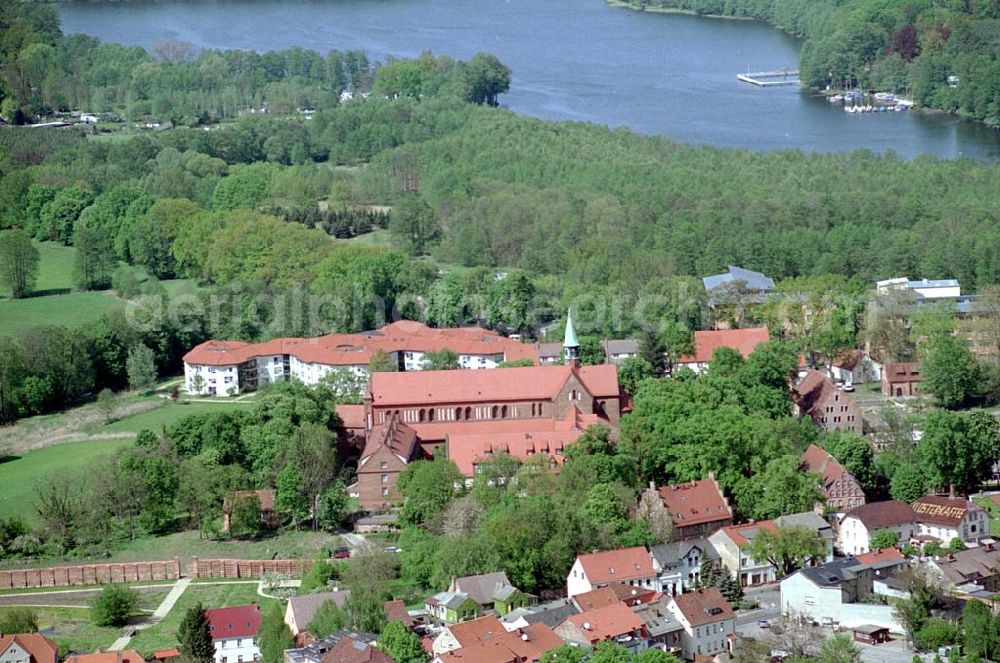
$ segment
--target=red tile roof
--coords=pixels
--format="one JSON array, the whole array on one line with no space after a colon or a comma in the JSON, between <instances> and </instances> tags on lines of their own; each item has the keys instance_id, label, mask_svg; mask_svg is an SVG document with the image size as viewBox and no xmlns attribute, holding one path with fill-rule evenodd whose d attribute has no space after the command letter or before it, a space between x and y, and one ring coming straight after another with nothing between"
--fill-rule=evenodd
<instances>
[{"instance_id":1,"label":"red tile roof","mask_svg":"<svg viewBox=\"0 0 1000 663\"><path fill-rule=\"evenodd\" d=\"M650 555L644 546L633 547L579 555L577 559L586 574L586 578L592 585L596 584L625 582L632 580L651 577L655 575Z\"/></svg>"},{"instance_id":2,"label":"red tile roof","mask_svg":"<svg viewBox=\"0 0 1000 663\"><path fill-rule=\"evenodd\" d=\"M738 350L744 358L748 357L758 344L770 341L769 333L766 327L758 327L758 328L694 331L694 343L695 351L693 356L683 356L679 358L678 363L707 363L711 361L714 351L719 348L726 347Z\"/></svg>"},{"instance_id":3,"label":"red tile roof","mask_svg":"<svg viewBox=\"0 0 1000 663\"><path fill-rule=\"evenodd\" d=\"M646 623L624 603L619 602L612 605L587 611L568 617L565 621L574 625L579 631L585 635L590 643L596 643L643 630Z\"/></svg>"},{"instance_id":4,"label":"red tile roof","mask_svg":"<svg viewBox=\"0 0 1000 663\"><path fill-rule=\"evenodd\" d=\"M344 428L350 430L364 430L366 427L364 405L356 404L337 404L336 411L342 422Z\"/></svg>"},{"instance_id":5,"label":"red tile roof","mask_svg":"<svg viewBox=\"0 0 1000 663\"><path fill-rule=\"evenodd\" d=\"M710 478L658 488L658 492L676 527L682 527L723 520L730 520L734 517L732 510L718 483L714 479Z\"/></svg>"},{"instance_id":6,"label":"red tile roof","mask_svg":"<svg viewBox=\"0 0 1000 663\"><path fill-rule=\"evenodd\" d=\"M692 627L734 618L735 614L720 592L717 588L706 588L684 593L673 598L674 603Z\"/></svg>"},{"instance_id":7,"label":"red tile roof","mask_svg":"<svg viewBox=\"0 0 1000 663\"><path fill-rule=\"evenodd\" d=\"M261 620L260 606L253 604L235 607L206 610L211 633L213 640L233 638L252 637L256 636Z\"/></svg>"},{"instance_id":8,"label":"red tile roof","mask_svg":"<svg viewBox=\"0 0 1000 663\"><path fill-rule=\"evenodd\" d=\"M409 613L404 602L400 600L390 600L383 603L383 608L386 615L386 621L398 621L409 627L413 627L414 619Z\"/></svg>"},{"instance_id":9,"label":"red tile roof","mask_svg":"<svg viewBox=\"0 0 1000 663\"><path fill-rule=\"evenodd\" d=\"M410 460L418 443L417 434L413 428L401 422L396 416L392 416L387 423L375 426L369 435L359 463L358 472L362 471L365 464L383 446L405 463Z\"/></svg>"},{"instance_id":10,"label":"red tile roof","mask_svg":"<svg viewBox=\"0 0 1000 663\"><path fill-rule=\"evenodd\" d=\"M443 662L497 663L520 663L520 658L500 641L492 641L480 642L441 654L437 657Z\"/></svg>"},{"instance_id":11,"label":"red tile roof","mask_svg":"<svg viewBox=\"0 0 1000 663\"><path fill-rule=\"evenodd\" d=\"M546 455L559 466L566 460L563 454L564 449L575 442L587 427L608 423L596 415L582 415L576 407L571 406L562 420L544 419L532 419L518 420L521 430L508 430L507 421L499 420L464 423L459 426L451 425L451 430L461 431L447 434L447 448L448 458L453 461L464 476L474 476L476 464L500 453L505 453L522 461L539 454ZM468 432L472 427L477 432Z\"/></svg>"},{"instance_id":12,"label":"red tile roof","mask_svg":"<svg viewBox=\"0 0 1000 663\"><path fill-rule=\"evenodd\" d=\"M871 552L854 555L856 559L863 564L872 565L888 562L896 561L903 562L906 558L897 548L887 548L885 549L877 549Z\"/></svg>"},{"instance_id":13,"label":"red tile roof","mask_svg":"<svg viewBox=\"0 0 1000 663\"><path fill-rule=\"evenodd\" d=\"M478 619L462 622L453 625L448 628L455 640L463 647L482 641L491 640L507 632L497 617L492 614Z\"/></svg>"},{"instance_id":14,"label":"red tile roof","mask_svg":"<svg viewBox=\"0 0 1000 663\"><path fill-rule=\"evenodd\" d=\"M563 645L564 641L546 625L539 622L510 632L506 632L441 655L441 661L471 661L475 663L516 663L536 661L547 651Z\"/></svg>"},{"instance_id":15,"label":"red tile roof","mask_svg":"<svg viewBox=\"0 0 1000 663\"><path fill-rule=\"evenodd\" d=\"M852 372L857 365L867 354L862 350L851 350L840 353L836 356L832 362L833 366L844 369Z\"/></svg>"},{"instance_id":16,"label":"red tile roof","mask_svg":"<svg viewBox=\"0 0 1000 663\"><path fill-rule=\"evenodd\" d=\"M726 526L719 530L724 533L739 547L741 548L748 544L750 540L747 535L753 530L766 530L776 534L778 530L777 524L770 520Z\"/></svg>"},{"instance_id":17,"label":"red tile roof","mask_svg":"<svg viewBox=\"0 0 1000 663\"><path fill-rule=\"evenodd\" d=\"M248 498L256 496L258 499L261 512L273 512L275 500L275 489L259 489L255 490L234 491L231 496L238 499L244 498ZM227 496L224 500L223 509L224 513L231 513L232 505L232 498Z\"/></svg>"},{"instance_id":18,"label":"red tile roof","mask_svg":"<svg viewBox=\"0 0 1000 663\"><path fill-rule=\"evenodd\" d=\"M375 349L391 352L415 351L420 352L438 351L447 348L461 355L503 355L506 360L530 358L537 362L537 353L533 345L517 342L491 331L474 327L434 329L419 322L403 320L392 323L374 331L355 334L334 334L310 338L281 338L259 343L247 343L236 341L210 340L195 347L183 357L186 363L197 365L237 365L256 357L289 354L306 363L342 366L366 365Z\"/></svg>"},{"instance_id":19,"label":"red tile roof","mask_svg":"<svg viewBox=\"0 0 1000 663\"><path fill-rule=\"evenodd\" d=\"M163 660L175 657L180 656L180 653L178 649L171 649L167 650L159 651L154 653L154 658L158 660Z\"/></svg>"},{"instance_id":20,"label":"red tile roof","mask_svg":"<svg viewBox=\"0 0 1000 663\"><path fill-rule=\"evenodd\" d=\"M581 611L585 611L616 604L622 602L613 588L610 586L605 586L572 597L572 599L577 605Z\"/></svg>"},{"instance_id":21,"label":"red tile roof","mask_svg":"<svg viewBox=\"0 0 1000 663\"><path fill-rule=\"evenodd\" d=\"M801 469L808 472L814 472L821 475L824 489L828 489L845 475L853 480L853 476L826 450L811 443L800 459Z\"/></svg>"},{"instance_id":22,"label":"red tile roof","mask_svg":"<svg viewBox=\"0 0 1000 663\"><path fill-rule=\"evenodd\" d=\"M390 656L366 643L349 636L344 636L321 658L321 663L395 663Z\"/></svg>"},{"instance_id":23,"label":"red tile roof","mask_svg":"<svg viewBox=\"0 0 1000 663\"><path fill-rule=\"evenodd\" d=\"M8 634L0 636L0 656L6 653L13 645L29 653L32 659L32 663L56 663L58 656L58 647L55 642L39 633L24 633L20 634Z\"/></svg>"},{"instance_id":24,"label":"red tile roof","mask_svg":"<svg viewBox=\"0 0 1000 663\"><path fill-rule=\"evenodd\" d=\"M904 502L897 500L890 500L865 504L854 509L845 514L844 519L851 517L856 518L862 522L869 532L895 525L917 522L918 518L912 507Z\"/></svg>"},{"instance_id":25,"label":"red tile roof","mask_svg":"<svg viewBox=\"0 0 1000 663\"><path fill-rule=\"evenodd\" d=\"M378 372L371 375L370 389L374 404L381 407L459 403L469 403L542 400L549 400L556 396L575 371L582 385L593 397L618 397L616 366L612 365L589 366L587 372L568 366L540 366L483 370L460 370L401 372ZM613 393L608 393L614 383Z\"/></svg>"},{"instance_id":26,"label":"red tile roof","mask_svg":"<svg viewBox=\"0 0 1000 663\"><path fill-rule=\"evenodd\" d=\"M912 507L920 522L955 527L959 526L968 512L982 511L981 507L963 498L931 495L927 495L914 502Z\"/></svg>"},{"instance_id":27,"label":"red tile roof","mask_svg":"<svg viewBox=\"0 0 1000 663\"><path fill-rule=\"evenodd\" d=\"M886 363L883 368L883 374L886 380L890 382L919 382L922 378L920 373L921 367L920 362L903 362L901 363Z\"/></svg>"},{"instance_id":28,"label":"red tile roof","mask_svg":"<svg viewBox=\"0 0 1000 663\"><path fill-rule=\"evenodd\" d=\"M82 654L70 656L66 659L65 663L144 663L144 658L134 650L116 651L102 652L99 650L91 654Z\"/></svg>"}]
</instances>

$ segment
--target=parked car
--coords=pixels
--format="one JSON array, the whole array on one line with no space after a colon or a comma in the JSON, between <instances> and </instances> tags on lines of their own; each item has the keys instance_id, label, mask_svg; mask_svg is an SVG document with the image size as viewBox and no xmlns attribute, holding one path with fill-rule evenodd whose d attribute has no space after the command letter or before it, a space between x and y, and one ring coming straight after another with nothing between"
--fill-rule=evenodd
<instances>
[{"instance_id":1,"label":"parked car","mask_svg":"<svg viewBox=\"0 0 1000 663\"><path fill-rule=\"evenodd\" d=\"M334 559L346 559L351 556L351 552L349 548L345 547L340 547L334 550L333 555Z\"/></svg>"},{"instance_id":2,"label":"parked car","mask_svg":"<svg viewBox=\"0 0 1000 663\"><path fill-rule=\"evenodd\" d=\"M388 546L384 548L384 552L387 553L395 554L401 552L400 548L396 546Z\"/></svg>"},{"instance_id":3,"label":"parked car","mask_svg":"<svg viewBox=\"0 0 1000 663\"><path fill-rule=\"evenodd\" d=\"M772 626L771 625L769 621L765 619L759 619L758 621L757 619L757 624L758 628L764 629L768 629Z\"/></svg>"}]
</instances>

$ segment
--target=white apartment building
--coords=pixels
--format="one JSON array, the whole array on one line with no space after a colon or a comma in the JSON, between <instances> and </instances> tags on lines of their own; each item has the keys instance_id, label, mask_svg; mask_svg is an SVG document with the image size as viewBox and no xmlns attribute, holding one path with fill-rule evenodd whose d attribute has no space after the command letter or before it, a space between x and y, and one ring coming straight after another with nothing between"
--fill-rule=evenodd
<instances>
[{"instance_id":1,"label":"white apartment building","mask_svg":"<svg viewBox=\"0 0 1000 663\"><path fill-rule=\"evenodd\" d=\"M215 663L247 663L260 660L260 652L257 635L261 619L260 608L256 603L237 607L205 610L215 650Z\"/></svg>"}]
</instances>

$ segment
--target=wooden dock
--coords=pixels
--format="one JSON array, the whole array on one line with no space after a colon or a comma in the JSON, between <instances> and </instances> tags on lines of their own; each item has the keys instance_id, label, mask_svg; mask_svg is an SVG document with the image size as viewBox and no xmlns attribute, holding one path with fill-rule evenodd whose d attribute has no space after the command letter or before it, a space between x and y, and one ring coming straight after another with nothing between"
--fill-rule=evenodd
<instances>
[{"instance_id":1,"label":"wooden dock","mask_svg":"<svg viewBox=\"0 0 1000 663\"><path fill-rule=\"evenodd\" d=\"M738 80L760 87L796 86L800 85L799 74L799 70L792 68L781 69L781 70L757 72L742 74L737 75Z\"/></svg>"}]
</instances>

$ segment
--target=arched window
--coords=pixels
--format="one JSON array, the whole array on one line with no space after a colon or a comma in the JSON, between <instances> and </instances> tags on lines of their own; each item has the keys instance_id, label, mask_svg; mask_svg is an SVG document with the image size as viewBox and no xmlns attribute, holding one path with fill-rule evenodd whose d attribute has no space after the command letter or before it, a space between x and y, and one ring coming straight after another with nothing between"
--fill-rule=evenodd
<instances>
[{"instance_id":1,"label":"arched window","mask_svg":"<svg viewBox=\"0 0 1000 663\"><path fill-rule=\"evenodd\" d=\"M435 417L435 410L436 409L432 408L428 410L428 421L434 421Z\"/></svg>"},{"instance_id":2,"label":"arched window","mask_svg":"<svg viewBox=\"0 0 1000 663\"><path fill-rule=\"evenodd\" d=\"M534 417L536 416L536 404L534 403L532 403L531 410L531 416Z\"/></svg>"},{"instance_id":3,"label":"arched window","mask_svg":"<svg viewBox=\"0 0 1000 663\"><path fill-rule=\"evenodd\" d=\"M472 413L471 407L466 407L465 409L464 418L467 420L471 418L471 411Z\"/></svg>"},{"instance_id":4,"label":"arched window","mask_svg":"<svg viewBox=\"0 0 1000 663\"><path fill-rule=\"evenodd\" d=\"M455 420L458 421L462 420L462 408L458 407L459 408L455 408L454 415Z\"/></svg>"},{"instance_id":5,"label":"arched window","mask_svg":"<svg viewBox=\"0 0 1000 663\"><path fill-rule=\"evenodd\" d=\"M503 405L501 409L501 418L506 418L508 414L508 409L507 405Z\"/></svg>"},{"instance_id":6,"label":"arched window","mask_svg":"<svg viewBox=\"0 0 1000 663\"><path fill-rule=\"evenodd\" d=\"M425 409L420 409L419 412L419 416L418 421L420 422L424 422L426 417L426 413Z\"/></svg>"},{"instance_id":7,"label":"arched window","mask_svg":"<svg viewBox=\"0 0 1000 663\"><path fill-rule=\"evenodd\" d=\"M498 407L494 405L492 408L491 413L491 417L495 419L497 418L498 414Z\"/></svg>"}]
</instances>

